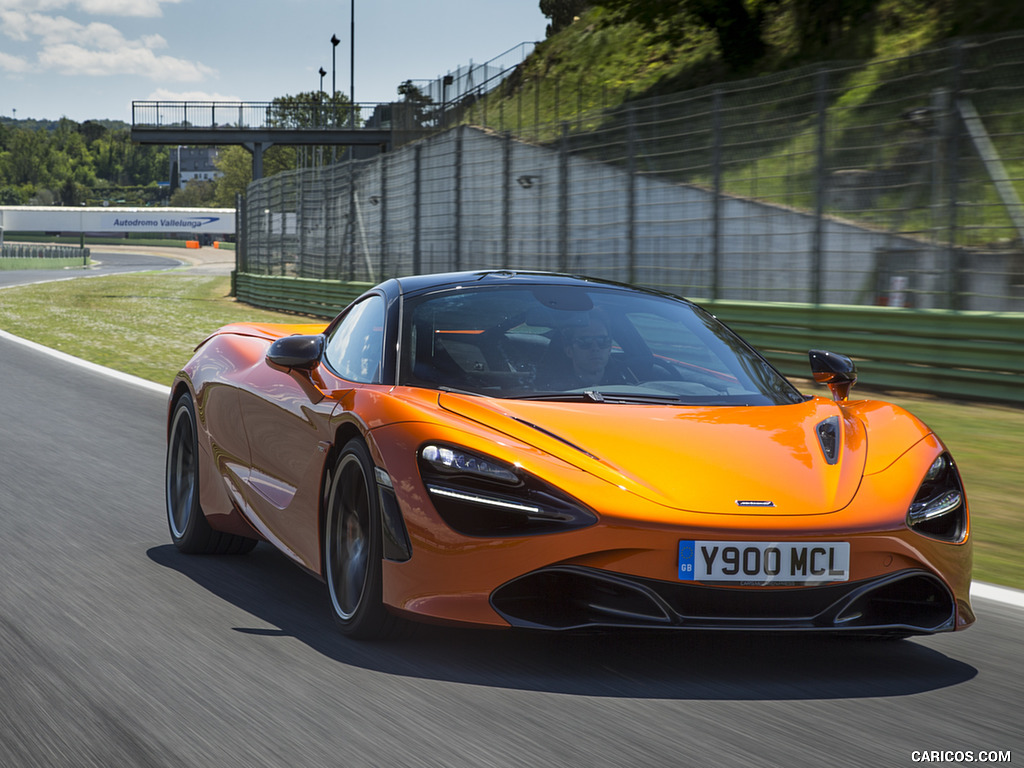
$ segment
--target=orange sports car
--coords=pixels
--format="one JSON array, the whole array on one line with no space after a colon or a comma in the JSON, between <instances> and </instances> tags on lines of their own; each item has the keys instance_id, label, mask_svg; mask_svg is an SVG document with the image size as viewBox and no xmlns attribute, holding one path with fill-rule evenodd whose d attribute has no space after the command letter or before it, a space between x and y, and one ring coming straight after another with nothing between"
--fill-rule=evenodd
<instances>
[{"instance_id":1,"label":"orange sports car","mask_svg":"<svg viewBox=\"0 0 1024 768\"><path fill-rule=\"evenodd\" d=\"M394 278L368 291L327 325L234 324L204 340L174 382L169 402L166 498L171 538L184 553L245 553L262 540L326 583L330 609L342 632L357 639L383 636L403 618L482 626L549 629L640 628L842 632L899 637L961 629L975 621L969 600L971 545L967 500L954 460L938 436L908 412L885 402L847 398L857 372L848 357L812 349L810 372L833 396L805 397L737 335L697 305L673 296L586 278L538 273L492 271Z\"/></svg>"}]
</instances>

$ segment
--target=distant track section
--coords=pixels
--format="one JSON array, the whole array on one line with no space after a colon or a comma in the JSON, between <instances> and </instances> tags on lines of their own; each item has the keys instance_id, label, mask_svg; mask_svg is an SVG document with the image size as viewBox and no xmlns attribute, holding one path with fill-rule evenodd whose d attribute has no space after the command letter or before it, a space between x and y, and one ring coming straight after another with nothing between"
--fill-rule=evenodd
<instances>
[{"instance_id":1,"label":"distant track section","mask_svg":"<svg viewBox=\"0 0 1024 768\"><path fill-rule=\"evenodd\" d=\"M50 232L137 233L234 234L236 213L232 208L110 207L0 206L0 232Z\"/></svg>"}]
</instances>

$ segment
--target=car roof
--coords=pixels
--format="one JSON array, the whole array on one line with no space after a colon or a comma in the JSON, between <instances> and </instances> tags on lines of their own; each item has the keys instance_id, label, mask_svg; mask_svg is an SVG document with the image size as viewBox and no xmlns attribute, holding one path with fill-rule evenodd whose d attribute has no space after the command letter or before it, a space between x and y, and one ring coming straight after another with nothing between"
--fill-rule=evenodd
<instances>
[{"instance_id":1,"label":"car roof","mask_svg":"<svg viewBox=\"0 0 1024 768\"><path fill-rule=\"evenodd\" d=\"M402 295L410 295L467 285L545 285L602 287L633 292L654 294L664 296L669 295L648 289L616 282L578 275L538 271L502 270L475 270L400 277L388 282ZM671 296L679 301L679 296Z\"/></svg>"}]
</instances>

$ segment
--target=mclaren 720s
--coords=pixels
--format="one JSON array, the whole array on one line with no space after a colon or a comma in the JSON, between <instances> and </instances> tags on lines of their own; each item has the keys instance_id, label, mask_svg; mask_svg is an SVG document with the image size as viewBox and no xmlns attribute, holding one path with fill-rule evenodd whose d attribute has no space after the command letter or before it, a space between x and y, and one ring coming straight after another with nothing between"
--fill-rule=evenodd
<instances>
[{"instance_id":1,"label":"mclaren 720s","mask_svg":"<svg viewBox=\"0 0 1024 768\"><path fill-rule=\"evenodd\" d=\"M355 638L383 637L405 619L499 628L802 631L898 637L963 629L975 621L969 601L971 546L968 505L956 464L942 441L915 416L887 402L849 399L857 372L849 357L811 349L810 372L831 396L805 396L742 339L699 306L674 296L586 278L540 273L492 271L393 278L369 290L326 325L233 324L206 338L173 382L168 411L166 501L171 538L183 553L244 553L263 540L327 585L327 603L342 633Z\"/></svg>"}]
</instances>

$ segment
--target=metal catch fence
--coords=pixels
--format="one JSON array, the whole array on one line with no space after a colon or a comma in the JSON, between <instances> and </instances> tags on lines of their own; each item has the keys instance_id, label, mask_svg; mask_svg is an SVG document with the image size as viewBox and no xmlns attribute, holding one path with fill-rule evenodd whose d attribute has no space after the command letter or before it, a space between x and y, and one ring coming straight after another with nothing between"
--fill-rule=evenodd
<instances>
[{"instance_id":1,"label":"metal catch fence","mask_svg":"<svg viewBox=\"0 0 1024 768\"><path fill-rule=\"evenodd\" d=\"M1024 312L1024 33L959 40L937 49L886 61L829 65L624 104L611 109L583 109L554 124L529 119L531 96L495 91L469 111L470 122L371 159L282 174L253 184L242 207L240 272L365 281L411 273L491 267L569 271L644 285L699 298Z\"/></svg>"}]
</instances>

